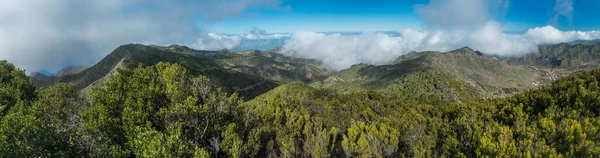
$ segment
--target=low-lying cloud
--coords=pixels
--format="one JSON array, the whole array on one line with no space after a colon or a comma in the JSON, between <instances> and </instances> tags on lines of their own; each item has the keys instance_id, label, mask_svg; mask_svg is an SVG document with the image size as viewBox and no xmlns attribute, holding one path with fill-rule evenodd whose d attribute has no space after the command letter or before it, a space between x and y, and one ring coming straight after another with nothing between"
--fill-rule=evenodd
<instances>
[{"instance_id":1,"label":"low-lying cloud","mask_svg":"<svg viewBox=\"0 0 600 158\"><path fill-rule=\"evenodd\" d=\"M306 32L297 32L290 39L286 41L283 47L285 48L284 53L320 60L330 69L338 70L349 67L350 65L363 62L368 63L379 63L389 61L389 57L401 54L400 52L408 51L403 44L408 44L402 42L403 38L401 37L394 37L383 33L367 32L360 35L324 34L326 33Z\"/></svg>"},{"instance_id":2,"label":"low-lying cloud","mask_svg":"<svg viewBox=\"0 0 600 158\"><path fill-rule=\"evenodd\" d=\"M384 64L398 57L411 51L448 51L466 46L479 50L487 54L505 56L517 56L537 51L537 45L540 44L568 42L576 40L585 40L600 39L600 32L596 31L561 31L551 26L529 29L525 34L509 34L503 33L498 23L491 21L482 27L472 31L449 31L445 30L425 31L417 31L409 29L399 31L400 36L395 36L390 34L373 32L366 32L360 35L352 35L330 34L311 32L298 32L285 42L283 53L298 56L320 60L329 68L333 70L341 70L357 63Z\"/></svg>"},{"instance_id":3,"label":"low-lying cloud","mask_svg":"<svg viewBox=\"0 0 600 158\"><path fill-rule=\"evenodd\" d=\"M160 45L180 44L193 45L200 38L211 36L203 36L198 26L199 17L204 17L205 21L213 21L235 15L242 14L251 9L262 8L281 10L290 8L286 6L280 6L282 0L214 0L198 1L176 0L172 1L152 0L108 0L90 1L68 0L0 0L0 43L0 60L9 60L17 66L25 69L29 72L44 70L54 72L68 65L89 65L95 63L119 45L130 43L155 44Z\"/></svg>"},{"instance_id":4,"label":"low-lying cloud","mask_svg":"<svg viewBox=\"0 0 600 158\"><path fill-rule=\"evenodd\" d=\"M377 64L385 64L395 59L399 56L412 51L448 51L467 46L491 55L504 56L517 56L538 51L537 44L550 44L575 41L576 40L589 40L600 39L600 31L562 31L551 26L538 27L530 29L521 34L508 34L503 32L500 24L491 20L486 23L471 29L433 29L422 31L410 29L399 30L395 33L385 32L365 32L357 34L329 33L323 33L307 31L298 32L291 34L268 34L265 30L255 29L247 34L225 35L210 33L199 39L197 43L193 45L194 48L206 50L217 50L225 48L236 51L250 49L268 50L274 47L284 46L282 53L289 55L320 60L327 67L332 70L339 70L347 68L354 64L360 63Z\"/></svg>"},{"instance_id":5,"label":"low-lying cloud","mask_svg":"<svg viewBox=\"0 0 600 158\"><path fill-rule=\"evenodd\" d=\"M418 31L410 29L400 30L397 36L383 33L367 32L360 35L347 36L339 34L328 34L312 32L298 32L285 42L283 53L321 60L329 69L338 70L347 68L356 63L383 64L393 60L403 54L413 51L448 51L467 46L491 55L506 56L517 56L538 51L537 44L549 44L574 41L575 40L587 40L600 39L600 31L562 31L550 26L539 27L533 28L522 34L510 34L504 33L502 27L494 18L506 14L510 4L510 0L431 0L429 4L415 6L415 12L419 14L427 26L427 30ZM553 10L556 17L564 16L569 18L573 15L572 0L557 0L556 6Z\"/></svg>"},{"instance_id":6,"label":"low-lying cloud","mask_svg":"<svg viewBox=\"0 0 600 158\"><path fill-rule=\"evenodd\" d=\"M288 34L269 34L265 31L256 29L247 34L225 35L214 33L209 33L201 36L196 43L191 46L195 48L203 50L212 50L227 49L237 51L251 49L266 50L281 46L284 44L284 40L289 38L291 36Z\"/></svg>"},{"instance_id":7,"label":"low-lying cloud","mask_svg":"<svg viewBox=\"0 0 600 158\"><path fill-rule=\"evenodd\" d=\"M555 43L568 42L578 40L594 40L600 38L600 31L561 31L551 26L547 26L543 27L538 27L528 30L525 34L525 36L531 38L534 42L539 43Z\"/></svg>"},{"instance_id":8,"label":"low-lying cloud","mask_svg":"<svg viewBox=\"0 0 600 158\"><path fill-rule=\"evenodd\" d=\"M281 0L209 0L205 1L111 0L82 2L74 0L48 0L44 1L26 0L0 0L0 59L5 59L30 72L42 70L54 72L67 65L89 65L99 60L119 45L133 43L164 45L181 44L204 50L219 50L224 48L232 50L258 49L265 50L282 46L285 54L320 60L331 70L341 70L357 63L384 64L406 53L413 51L448 51L466 46L489 54L503 56L516 56L537 51L537 44L549 44L582 40L600 39L600 31L563 31L551 26L532 28L521 34L507 34L495 19L507 13L511 0L431 0L429 4L415 6L415 12L421 16L425 25L424 30L406 29L391 33L369 31L357 34L325 33L306 31L287 34L271 34L256 28L248 33L232 35L208 33L197 26L198 16L211 21L245 13L252 9L263 8L278 10L288 10L290 6L281 6ZM571 18L573 14L572 0L557 0L556 7L549 9L553 18L565 17Z\"/></svg>"}]
</instances>

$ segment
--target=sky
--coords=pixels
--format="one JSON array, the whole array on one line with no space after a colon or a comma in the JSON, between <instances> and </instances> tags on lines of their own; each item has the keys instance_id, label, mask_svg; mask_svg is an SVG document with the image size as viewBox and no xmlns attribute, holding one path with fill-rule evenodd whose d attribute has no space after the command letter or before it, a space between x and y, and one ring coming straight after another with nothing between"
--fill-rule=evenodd
<instances>
[{"instance_id":1,"label":"sky","mask_svg":"<svg viewBox=\"0 0 600 158\"><path fill-rule=\"evenodd\" d=\"M289 10L283 12L279 11L263 11L250 15L242 15L222 20L214 24L211 31L221 33L247 33L251 30L250 26L256 26L274 33L305 31L328 32L338 32L342 31L361 32L366 30L379 31L392 31L400 29L409 28L420 30L429 28L427 24L420 17L419 12L414 10L416 6L429 4L431 0L304 0L300 1L282 1L281 5L290 6ZM482 0L493 6L507 4L505 8L490 8L491 17L505 26L503 30L509 32L525 32L530 28L549 25L562 30L597 30L600 26L600 10L600 0L563 0L559 1L553 0ZM559 8L563 13L558 15L555 9L556 3L567 3L566 6L571 3L570 7Z\"/></svg>"},{"instance_id":2,"label":"sky","mask_svg":"<svg viewBox=\"0 0 600 158\"><path fill-rule=\"evenodd\" d=\"M357 63L384 64L403 54L413 51L447 51L467 46L491 55L504 56L516 56L537 52L537 44L550 44L580 40L600 39L600 4L598 0L387 0L170 0L44 0L0 0L0 60L7 60L29 72L41 71L51 74L69 65L92 66L120 45L134 43L164 46L174 44L185 45L195 49L210 50L230 49L235 51L250 49L268 50L277 47L283 47L282 54L320 60L330 70L341 70Z\"/></svg>"}]
</instances>

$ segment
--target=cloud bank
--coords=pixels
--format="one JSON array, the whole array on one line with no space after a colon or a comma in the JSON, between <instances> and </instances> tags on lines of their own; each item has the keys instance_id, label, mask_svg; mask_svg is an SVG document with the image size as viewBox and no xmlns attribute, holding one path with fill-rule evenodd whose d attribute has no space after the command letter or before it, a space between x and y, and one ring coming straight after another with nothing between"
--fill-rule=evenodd
<instances>
[{"instance_id":1,"label":"cloud bank","mask_svg":"<svg viewBox=\"0 0 600 158\"><path fill-rule=\"evenodd\" d=\"M180 0L174 1L150 0L110 0L90 1L68 0L0 0L0 43L0 59L8 60L30 72L43 70L54 72L67 65L88 65L96 62L120 45L130 43L154 44L161 45L180 44L193 45L200 38L210 36L201 36L202 30L198 29L197 16L204 17L208 20L216 20L231 16L245 13L249 10L258 8L283 9L280 0L217 0L195 1Z\"/></svg>"},{"instance_id":2,"label":"cloud bank","mask_svg":"<svg viewBox=\"0 0 600 158\"><path fill-rule=\"evenodd\" d=\"M383 64L393 60L399 56L412 51L448 51L466 46L479 50L487 54L505 56L516 56L537 51L537 45L542 44L568 42L576 40L585 40L600 39L600 31L561 31L551 26L541 27L530 29L524 34L506 34L502 32L498 23L491 21L486 24L482 27L470 32L438 30L432 31L417 31L409 29L399 31L400 36L391 35L386 33L366 32L360 35L352 35L330 34L311 32L299 32L292 35L291 38L285 41L283 53L291 55L320 60L329 68L333 70L339 70L347 68L356 63Z\"/></svg>"},{"instance_id":3,"label":"cloud bank","mask_svg":"<svg viewBox=\"0 0 600 158\"><path fill-rule=\"evenodd\" d=\"M403 54L413 51L449 51L461 47L468 46L488 54L504 56L515 56L537 51L537 44L548 44L584 40L600 39L600 31L562 31L550 26L532 28L521 34L508 34L503 32L502 25L495 20L505 15L510 5L510 0L432 0L427 4L413 6L416 13L420 16L426 26L424 30L406 29L391 33L375 32L369 31L356 34L332 33L322 33L306 31L287 34L271 34L264 30L256 28L248 33L232 35L208 33L198 27L198 16L208 21L214 21L232 16L249 13L256 9L290 10L290 6L281 6L281 0L206 0L202 1L120 0L89 1L63 0L48 0L44 1L26 0L0 0L0 59L5 59L30 72L44 70L54 72L67 65L88 65L99 60L119 45L133 43L164 45L181 44L204 50L219 50L224 48L232 50L258 49L265 50L281 46L285 48L282 53L320 60L331 70L341 70L357 63L384 64ZM556 6L550 9L553 20L561 17L572 18L574 9L572 0L556 0Z\"/></svg>"},{"instance_id":4,"label":"cloud bank","mask_svg":"<svg viewBox=\"0 0 600 158\"><path fill-rule=\"evenodd\" d=\"M201 36L196 43L191 46L195 48L203 50L214 50L227 49L236 51L252 49L267 50L284 45L284 40L289 38L291 36L288 34L270 34L263 30L255 28L247 34L223 35L215 33L208 33Z\"/></svg>"},{"instance_id":5,"label":"cloud bank","mask_svg":"<svg viewBox=\"0 0 600 158\"><path fill-rule=\"evenodd\" d=\"M382 33L366 32L360 35L354 35L328 34L312 32L298 32L285 42L283 53L320 60L329 68L333 70L339 70L347 68L356 63L383 64L393 60L399 56L412 51L448 51L467 46L491 55L508 56L517 56L537 51L537 44L550 44L580 40L587 40L600 39L600 31L562 31L550 26L539 27L533 28L522 34L505 34L500 24L492 19L506 13L510 4L510 0L431 0L429 4L415 6L415 10L427 25L428 29L420 31L408 29L398 31L400 35L394 35ZM572 16L572 0L557 0L557 5L554 9L557 16Z\"/></svg>"}]
</instances>

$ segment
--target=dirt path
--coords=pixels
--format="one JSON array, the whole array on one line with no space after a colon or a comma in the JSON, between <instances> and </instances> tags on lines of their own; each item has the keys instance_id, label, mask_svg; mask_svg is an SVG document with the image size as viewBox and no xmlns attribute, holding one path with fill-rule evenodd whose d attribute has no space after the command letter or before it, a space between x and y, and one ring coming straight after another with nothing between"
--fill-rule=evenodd
<instances>
[{"instance_id":1,"label":"dirt path","mask_svg":"<svg viewBox=\"0 0 600 158\"><path fill-rule=\"evenodd\" d=\"M246 86L247 87L240 88L236 86L237 87L233 87L233 88L235 92L246 91L262 84L267 81L265 80L264 80L260 82L255 84Z\"/></svg>"}]
</instances>

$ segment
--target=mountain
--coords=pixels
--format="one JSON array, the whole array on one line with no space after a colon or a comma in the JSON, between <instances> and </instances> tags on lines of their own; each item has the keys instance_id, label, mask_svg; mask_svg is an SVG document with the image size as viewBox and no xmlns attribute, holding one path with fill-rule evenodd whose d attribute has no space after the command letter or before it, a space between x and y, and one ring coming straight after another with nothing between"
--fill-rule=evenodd
<instances>
[{"instance_id":1,"label":"mountain","mask_svg":"<svg viewBox=\"0 0 600 158\"><path fill-rule=\"evenodd\" d=\"M88 68L89 67L81 66L69 66L62 69L55 74L55 76L59 77L69 75L76 74L81 72Z\"/></svg>"},{"instance_id":2,"label":"mountain","mask_svg":"<svg viewBox=\"0 0 600 158\"><path fill-rule=\"evenodd\" d=\"M285 56L269 51L260 51L254 50L237 53L226 50L218 51L206 51L196 50L183 46L174 45L166 47L156 46L149 46L137 44L127 44L119 47L95 65L78 73L66 73L50 77L47 76L35 75L30 78L34 85L41 87L55 84L61 82L66 82L73 83L77 90L88 91L92 84L100 84L120 67L133 67L140 64L145 65L153 65L159 62L166 62L177 63L187 68L190 73L194 75L203 75L213 79L213 82L223 88L228 92L237 92L248 99L252 98L269 90L284 82L307 82L318 76L325 75L328 71L315 60L299 59Z\"/></svg>"},{"instance_id":3,"label":"mountain","mask_svg":"<svg viewBox=\"0 0 600 158\"><path fill-rule=\"evenodd\" d=\"M561 43L563 44L549 45L538 45L538 53L533 53L518 57L515 57L504 59L509 63L517 65L527 65L544 67L553 68L571 68L580 66L591 65L597 65L600 61L596 59L600 58L600 44L579 44L571 45L573 44Z\"/></svg>"},{"instance_id":4,"label":"mountain","mask_svg":"<svg viewBox=\"0 0 600 158\"><path fill-rule=\"evenodd\" d=\"M528 54L523 56L511 57L503 59L507 62L514 65L526 66L545 71L548 76L552 76L552 79L555 80L561 77L570 75L570 74L584 70L591 70L600 66L600 44L592 41L585 41L589 44L582 44L583 41L579 41L578 44L570 44L566 43L551 45L538 45L539 51L535 53Z\"/></svg>"},{"instance_id":5,"label":"mountain","mask_svg":"<svg viewBox=\"0 0 600 158\"><path fill-rule=\"evenodd\" d=\"M0 142L0 155L11 157L167 157L256 157L492 157L501 155L505 157L600 157L600 84L600 69L578 73L558 80L554 83L508 97L468 101L460 103L444 102L432 102L440 96L422 94L428 93L441 94L434 91L403 89L396 91L365 90L354 93L341 93L331 90L311 87L301 83L284 84L248 101L212 88L209 79L194 79L181 64L165 64L125 69L122 74L111 76L103 89L94 89L91 101L87 100L69 84L60 84L36 92L28 82L24 72L6 61L0 62L0 81ZM343 73L350 75L363 70L378 70L373 74L394 74L393 69L401 70L404 74L401 81L387 84L421 87L433 86L452 94L462 86L470 87L463 77L452 74L453 70L462 72L464 64L472 64L474 74L483 74L487 71L512 74L506 70L519 69L505 63L487 58L467 47L453 52L425 54L381 68L365 64L357 65ZM139 58L130 52L119 67L135 66ZM390 92L403 96L431 96L423 101L390 96ZM193 68L221 68L208 62L193 60L200 63ZM144 52L144 56L160 52L146 46L135 47L123 50L148 49L155 53ZM185 57L192 60L197 54L193 54ZM483 63L492 65L476 69ZM201 55L209 61L219 61ZM416 66L408 68L394 65ZM93 70L94 66L80 73ZM167 60L162 56L156 59ZM165 54L173 57L179 55Z\"/></svg>"},{"instance_id":6,"label":"mountain","mask_svg":"<svg viewBox=\"0 0 600 158\"><path fill-rule=\"evenodd\" d=\"M30 76L31 83L36 87L45 87L53 85L59 82L60 78L64 76L76 74L81 72L88 68L89 67L81 66L68 66L60 70L55 74L51 76L50 76L37 72L32 73Z\"/></svg>"},{"instance_id":7,"label":"mountain","mask_svg":"<svg viewBox=\"0 0 600 158\"><path fill-rule=\"evenodd\" d=\"M284 56L273 51L250 50L241 52L222 51L202 51L174 45L166 47L130 44L121 46L95 65L78 73L50 76L34 73L31 81L50 85L56 82L70 82L74 84L59 84L37 91L27 84L26 73L6 61L0 62L0 77L0 125L0 151L0 155L11 157L159 157L419 157L600 157L600 69L576 73L560 79L548 78L548 70L566 69L575 71L582 66L597 62L592 50L587 52L579 45L546 46L550 51L541 51L538 58L527 59L528 55L513 60L507 59L499 60L467 47L448 52L412 52L384 65L359 64L338 72L327 72L317 61ZM229 92L239 92L246 100L214 88L215 84ZM93 89L91 95L85 93L90 87L103 84L105 88ZM123 68L122 73L114 75L116 68ZM209 78L198 79L193 77L200 74ZM544 59L562 60L560 62L548 62ZM176 63L150 66L161 62ZM585 55L593 59L579 58Z\"/></svg>"},{"instance_id":8,"label":"mountain","mask_svg":"<svg viewBox=\"0 0 600 158\"><path fill-rule=\"evenodd\" d=\"M34 87L39 87L37 88L50 86L56 84L54 80L55 80L55 77L46 75L38 72L35 72L30 75L30 81Z\"/></svg>"},{"instance_id":9,"label":"mountain","mask_svg":"<svg viewBox=\"0 0 600 158\"><path fill-rule=\"evenodd\" d=\"M383 65L357 64L347 69L336 72L329 72L316 60L292 57L277 53L281 48L266 51L250 50L236 52L225 49L218 51L205 51L191 49L185 46L173 45L164 47L130 44L119 47L95 65L85 70L80 67L68 67L53 76L35 74L31 76L32 83L37 87L43 87L62 82L73 83L76 89L87 93L92 85L100 84L118 68L126 66L133 67L139 65L153 65L159 62L179 63L194 75L203 75L213 79L213 82L228 92L236 92L248 99L264 93L279 85L294 82L306 83L313 87L327 89L342 93L358 92L369 89L380 91L390 96L416 100L461 102L474 99L486 98L505 97L542 85L547 85L559 78L578 71L588 70L599 66L600 44L587 45L575 44L539 45L539 52L517 57L502 58L487 56L483 53L467 47L447 52L428 51L424 52L413 52L400 56L395 60Z\"/></svg>"},{"instance_id":10,"label":"mountain","mask_svg":"<svg viewBox=\"0 0 600 158\"><path fill-rule=\"evenodd\" d=\"M467 47L444 53L440 52L424 52L418 53L414 52L400 57L395 61L387 65L376 65L358 64L334 74L327 78L312 83L313 86L337 89L342 92L352 92L367 89L373 89L380 90L394 96L418 99L432 100L463 101L479 98L488 98L502 96L508 96L536 86L538 82L542 81L542 73L535 70L513 65L484 56L481 52L475 51L470 48Z\"/></svg>"},{"instance_id":11,"label":"mountain","mask_svg":"<svg viewBox=\"0 0 600 158\"><path fill-rule=\"evenodd\" d=\"M308 59L291 57L279 54L277 49L268 51L250 50L239 52L232 52L225 50L217 52L200 52L202 55L214 57L223 68L229 70L261 77L280 82L301 82L305 83L311 81L317 77L327 75L328 71L317 61Z\"/></svg>"},{"instance_id":12,"label":"mountain","mask_svg":"<svg viewBox=\"0 0 600 158\"><path fill-rule=\"evenodd\" d=\"M386 96L382 93L370 90L341 94L329 91L325 91L299 84L288 84L280 86L242 105L251 116L243 117L249 122L258 122L240 130L255 130L247 133L264 133L259 141L251 142L252 145L268 146L267 142L282 142L287 147L294 143L315 138L309 129L315 124L323 131L333 128L334 134L337 129L347 129L341 139L330 139L319 137L317 142L328 143L335 149L329 149L329 157L347 157L349 152L335 152L351 150L346 144L353 143L361 149L386 148L386 144L375 140L398 141L390 144L398 146L396 155L388 157L444 157L444 153L452 157L480 157L504 155L508 157L570 157L598 157L600 154L599 141L600 109L600 69L591 71L579 72L568 77L562 78L551 84L504 98L485 99L459 103L440 103L430 104ZM378 122L377 126L370 126L364 122ZM365 68L369 65L356 65L354 69ZM334 146L335 140L344 141ZM383 149L378 149L375 153L383 153ZM357 127L353 124L357 121L361 121ZM264 147L256 150L269 150ZM390 131L395 134L387 136ZM453 152L465 154L448 154Z\"/></svg>"},{"instance_id":13,"label":"mountain","mask_svg":"<svg viewBox=\"0 0 600 158\"><path fill-rule=\"evenodd\" d=\"M589 45L600 44L600 39L595 39L597 40L578 40L571 42L569 42L569 44L574 45L580 44Z\"/></svg>"}]
</instances>

